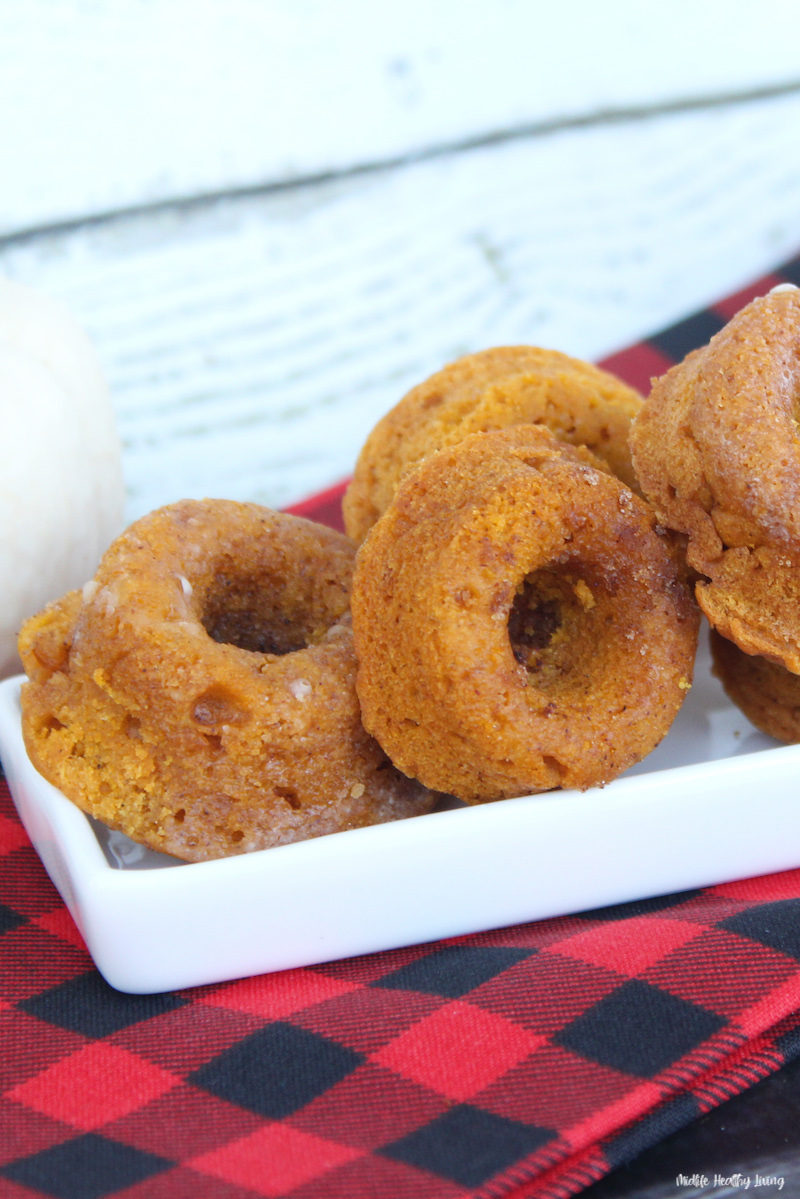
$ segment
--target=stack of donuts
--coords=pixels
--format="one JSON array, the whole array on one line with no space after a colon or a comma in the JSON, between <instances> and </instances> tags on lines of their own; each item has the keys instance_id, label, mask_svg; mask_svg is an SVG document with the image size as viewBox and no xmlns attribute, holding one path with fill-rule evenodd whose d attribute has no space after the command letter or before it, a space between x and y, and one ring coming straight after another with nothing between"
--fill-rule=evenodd
<instances>
[{"instance_id":1,"label":"stack of donuts","mask_svg":"<svg viewBox=\"0 0 800 1199\"><path fill-rule=\"evenodd\" d=\"M606 783L646 755L666 734L691 684L699 620L678 545L636 492L628 444L629 428L642 407L641 397L609 374L553 351L509 347L463 358L409 393L374 429L360 456L343 506L347 531L359 544L351 599L358 670L357 687L364 724L404 773L471 803L564 787L584 789Z\"/></svg>"},{"instance_id":2,"label":"stack of donuts","mask_svg":"<svg viewBox=\"0 0 800 1199\"><path fill-rule=\"evenodd\" d=\"M648 754L668 731L691 685L701 607L714 627L716 666L729 692L757 725L787 740L800 739L800 506L800 462L795 415L800 292L773 293L747 307L711 344L657 381L647 401L608 373L554 351L512 346L466 356L419 385L376 425L361 453L343 505L347 535L248 503L184 500L141 518L110 546L93 579L26 622L18 642L28 678L22 692L23 729L29 753L39 771L86 811L148 846L193 861L236 854L429 811L445 794L473 804L559 788L601 787Z\"/></svg>"},{"instance_id":3,"label":"stack of donuts","mask_svg":"<svg viewBox=\"0 0 800 1199\"><path fill-rule=\"evenodd\" d=\"M697 576L695 595L709 622L715 670L729 696L759 729L784 742L800 742L800 336L800 290L784 283L746 306L703 348L695 351L654 383L649 399L631 429L631 447L637 476L661 523L686 539L686 560Z\"/></svg>"}]
</instances>

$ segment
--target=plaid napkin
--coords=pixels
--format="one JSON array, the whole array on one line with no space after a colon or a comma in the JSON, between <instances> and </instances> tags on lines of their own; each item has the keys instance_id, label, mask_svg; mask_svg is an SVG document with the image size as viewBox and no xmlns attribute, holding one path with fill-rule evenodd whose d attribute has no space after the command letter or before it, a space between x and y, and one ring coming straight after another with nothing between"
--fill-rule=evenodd
<instances>
[{"instance_id":1,"label":"plaid napkin","mask_svg":"<svg viewBox=\"0 0 800 1199\"><path fill-rule=\"evenodd\" d=\"M344 961L163 995L131 997L112 990L96 972L77 929L22 830L4 783L0 780L0 1192L3 1199L103 1199L516 1199L560 1199L576 1192L668 1134L800 1055L800 870ZM749 288L603 363L646 391L651 377L709 338L743 303L782 281L800 282L800 258ZM341 488L294 509L335 523Z\"/></svg>"}]
</instances>

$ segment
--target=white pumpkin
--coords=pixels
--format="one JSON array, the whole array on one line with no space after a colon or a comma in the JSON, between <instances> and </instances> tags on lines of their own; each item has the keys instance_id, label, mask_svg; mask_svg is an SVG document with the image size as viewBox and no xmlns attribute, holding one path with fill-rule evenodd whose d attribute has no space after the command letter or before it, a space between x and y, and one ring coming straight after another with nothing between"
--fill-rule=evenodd
<instances>
[{"instance_id":1,"label":"white pumpkin","mask_svg":"<svg viewBox=\"0 0 800 1199\"><path fill-rule=\"evenodd\" d=\"M93 345L68 310L55 301L15 282L0 280L0 678L21 669L15 642L21 623L50 601L83 584L94 572L102 552L122 528L124 497L120 449L108 390Z\"/></svg>"}]
</instances>

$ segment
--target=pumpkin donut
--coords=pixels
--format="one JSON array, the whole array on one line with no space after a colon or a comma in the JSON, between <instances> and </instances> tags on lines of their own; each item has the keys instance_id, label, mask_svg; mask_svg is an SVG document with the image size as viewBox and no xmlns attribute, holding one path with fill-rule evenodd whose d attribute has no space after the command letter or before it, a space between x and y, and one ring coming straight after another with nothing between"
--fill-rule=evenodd
<instances>
[{"instance_id":1,"label":"pumpkin donut","mask_svg":"<svg viewBox=\"0 0 800 1199\"><path fill-rule=\"evenodd\" d=\"M420 813L430 808L434 797L396 771L361 725L354 683L356 667L348 608L354 549L343 535L298 517L276 513L256 505L219 500L183 501L158 510L135 523L106 551L94 580L33 617L22 629L19 648L30 680L22 688L23 732L33 765L83 810L150 847L191 861L221 857Z\"/></svg>"},{"instance_id":2,"label":"pumpkin donut","mask_svg":"<svg viewBox=\"0 0 800 1199\"><path fill-rule=\"evenodd\" d=\"M543 425L565 443L585 445L633 490L637 489L627 441L630 422L643 403L640 395L609 373L559 352L528 346L492 348L460 358L410 391L375 427L363 447L343 503L346 532L358 544L387 507L401 478L433 451L455 443L468 434L523 424Z\"/></svg>"},{"instance_id":3,"label":"pumpkin donut","mask_svg":"<svg viewBox=\"0 0 800 1199\"><path fill-rule=\"evenodd\" d=\"M713 663L713 672L720 680L728 697L738 706L751 723L763 732L787 744L800 743L800 677L779 664L758 655L749 655L712 629L710 639Z\"/></svg>"},{"instance_id":4,"label":"pumpkin donut","mask_svg":"<svg viewBox=\"0 0 800 1199\"><path fill-rule=\"evenodd\" d=\"M358 668L357 685L364 723L403 772L471 803L562 787L586 788L608 782L648 753L667 732L691 683L699 617L668 535L658 531L650 509L585 450L562 445L544 429L523 427L472 435L430 457L400 485L392 502L359 549L351 597Z\"/></svg>"},{"instance_id":5,"label":"pumpkin donut","mask_svg":"<svg viewBox=\"0 0 800 1199\"><path fill-rule=\"evenodd\" d=\"M749 303L707 344L657 380L631 431L631 449L640 484L664 525L687 536L687 560L701 577L696 589L698 601L713 627L749 654L759 654L800 674L800 441L797 424L800 387L800 291L789 286Z\"/></svg>"}]
</instances>

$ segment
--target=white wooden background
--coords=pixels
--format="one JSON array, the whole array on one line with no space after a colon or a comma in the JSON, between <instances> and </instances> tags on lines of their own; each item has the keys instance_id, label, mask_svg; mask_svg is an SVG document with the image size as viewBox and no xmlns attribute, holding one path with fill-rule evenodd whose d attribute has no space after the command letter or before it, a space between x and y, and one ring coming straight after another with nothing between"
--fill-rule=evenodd
<instances>
[{"instance_id":1,"label":"white wooden background","mask_svg":"<svg viewBox=\"0 0 800 1199\"><path fill-rule=\"evenodd\" d=\"M653 5L631 0L405 0L401 6L358 0L0 0L0 271L64 299L93 337L108 375L123 441L129 518L181 496L223 495L283 506L346 475L370 426L412 384L462 352L505 342L530 342L596 359L740 285L800 249L800 7L795 0L679 0Z\"/></svg>"}]
</instances>

